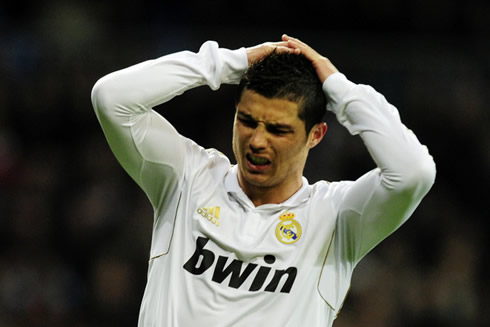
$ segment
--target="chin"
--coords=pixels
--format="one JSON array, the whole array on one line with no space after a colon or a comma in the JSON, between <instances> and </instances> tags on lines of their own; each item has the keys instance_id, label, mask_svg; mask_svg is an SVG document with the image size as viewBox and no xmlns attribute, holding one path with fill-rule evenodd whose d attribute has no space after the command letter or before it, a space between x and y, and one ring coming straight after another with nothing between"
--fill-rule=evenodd
<instances>
[{"instance_id":1,"label":"chin","mask_svg":"<svg viewBox=\"0 0 490 327\"><path fill-rule=\"evenodd\" d=\"M247 183L256 187L269 187L272 185L271 181L269 177L262 174L251 173L247 173L243 175L243 180Z\"/></svg>"}]
</instances>

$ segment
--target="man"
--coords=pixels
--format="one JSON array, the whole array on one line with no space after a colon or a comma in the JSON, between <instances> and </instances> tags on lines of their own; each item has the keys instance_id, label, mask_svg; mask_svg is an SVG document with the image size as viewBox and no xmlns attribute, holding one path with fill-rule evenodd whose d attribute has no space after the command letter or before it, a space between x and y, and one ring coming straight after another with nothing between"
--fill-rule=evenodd
<instances>
[{"instance_id":1,"label":"man","mask_svg":"<svg viewBox=\"0 0 490 327\"><path fill-rule=\"evenodd\" d=\"M353 269L364 255L407 220L434 182L435 166L427 150L400 121L397 110L371 87L352 83L325 58L300 40L284 35L281 41L233 51L221 48L214 42L205 42L198 53L184 51L141 63L111 74L98 81L92 92L93 105L111 148L122 166L146 193L154 209L154 222L147 284L140 311L139 326L331 326L342 305L350 285ZM152 108L202 84L216 90L223 83L240 83L233 132L233 148L237 164L232 166L227 158L214 149L206 150L181 135ZM309 149L318 145L328 128L321 120L325 106L325 99L340 123L354 135L359 134L378 167L356 180L331 183L321 181L311 185L302 175Z\"/></svg>"}]
</instances>

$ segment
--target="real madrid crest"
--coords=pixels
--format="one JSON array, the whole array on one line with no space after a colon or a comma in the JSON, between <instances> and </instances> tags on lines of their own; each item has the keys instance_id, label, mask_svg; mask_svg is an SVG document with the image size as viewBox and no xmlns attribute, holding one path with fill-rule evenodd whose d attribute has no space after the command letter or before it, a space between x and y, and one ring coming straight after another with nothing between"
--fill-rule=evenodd
<instances>
[{"instance_id":1,"label":"real madrid crest","mask_svg":"<svg viewBox=\"0 0 490 327\"><path fill-rule=\"evenodd\" d=\"M280 221L276 227L275 233L277 238L281 243L288 244L292 244L296 242L300 239L302 232L301 226L298 221L294 220L295 214L291 212L284 212L279 218Z\"/></svg>"}]
</instances>

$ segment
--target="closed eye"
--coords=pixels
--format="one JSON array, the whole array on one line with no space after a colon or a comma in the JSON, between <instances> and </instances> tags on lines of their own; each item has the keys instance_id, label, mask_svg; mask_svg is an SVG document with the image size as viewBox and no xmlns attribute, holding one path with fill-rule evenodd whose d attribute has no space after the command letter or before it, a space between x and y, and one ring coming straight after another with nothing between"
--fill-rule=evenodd
<instances>
[{"instance_id":1,"label":"closed eye","mask_svg":"<svg viewBox=\"0 0 490 327\"><path fill-rule=\"evenodd\" d=\"M295 132L292 126L284 124L266 123L265 125L268 132L272 134L279 136ZM258 122L251 116L245 113L238 112L237 119L243 126L255 129L258 126Z\"/></svg>"},{"instance_id":2,"label":"closed eye","mask_svg":"<svg viewBox=\"0 0 490 327\"><path fill-rule=\"evenodd\" d=\"M291 131L293 130L288 127L279 126L271 125L267 125L267 129L270 133L278 135L282 135L287 134L293 132Z\"/></svg>"},{"instance_id":3,"label":"closed eye","mask_svg":"<svg viewBox=\"0 0 490 327\"><path fill-rule=\"evenodd\" d=\"M243 125L247 127L253 128L257 127L257 122L251 119L247 119L242 117L237 117L238 121Z\"/></svg>"},{"instance_id":4,"label":"closed eye","mask_svg":"<svg viewBox=\"0 0 490 327\"><path fill-rule=\"evenodd\" d=\"M237 120L243 125L247 127L254 128L256 128L258 123L257 122L257 121L253 119L250 115L243 113L239 112L237 115Z\"/></svg>"}]
</instances>

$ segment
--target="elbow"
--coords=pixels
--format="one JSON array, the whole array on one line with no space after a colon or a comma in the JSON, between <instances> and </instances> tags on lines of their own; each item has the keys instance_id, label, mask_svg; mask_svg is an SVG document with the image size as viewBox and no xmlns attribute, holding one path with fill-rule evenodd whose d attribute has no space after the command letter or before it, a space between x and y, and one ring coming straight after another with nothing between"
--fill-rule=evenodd
<instances>
[{"instance_id":1,"label":"elbow","mask_svg":"<svg viewBox=\"0 0 490 327\"><path fill-rule=\"evenodd\" d=\"M412 187L416 189L417 193L421 191L424 195L430 190L432 186L435 182L436 174L436 166L432 156L428 155L423 159L425 160L420 160L414 169L413 176Z\"/></svg>"},{"instance_id":2,"label":"elbow","mask_svg":"<svg viewBox=\"0 0 490 327\"><path fill-rule=\"evenodd\" d=\"M435 181L436 175L436 166L432 157L427 153L420 157L416 161L412 161L408 164L402 170L395 173L389 173L385 172L383 175L382 182L386 188L406 194L410 193L417 197L424 196L431 188Z\"/></svg>"},{"instance_id":3,"label":"elbow","mask_svg":"<svg viewBox=\"0 0 490 327\"><path fill-rule=\"evenodd\" d=\"M94 109L98 114L102 110L110 108L114 104L113 93L109 84L106 77L103 77L96 82L93 87L91 93L91 101Z\"/></svg>"},{"instance_id":4,"label":"elbow","mask_svg":"<svg viewBox=\"0 0 490 327\"><path fill-rule=\"evenodd\" d=\"M416 197L423 196L430 190L433 185L435 181L436 175L436 166L434 161L432 157L428 153L416 161L411 163L409 168L406 172L404 177L403 177L400 189L404 192L408 192L414 194Z\"/></svg>"}]
</instances>

